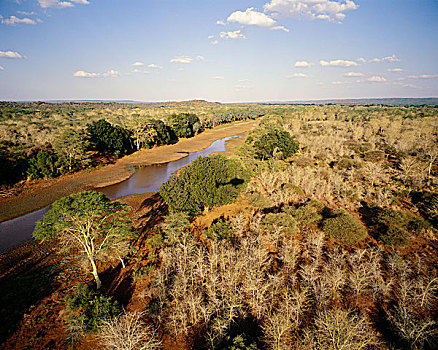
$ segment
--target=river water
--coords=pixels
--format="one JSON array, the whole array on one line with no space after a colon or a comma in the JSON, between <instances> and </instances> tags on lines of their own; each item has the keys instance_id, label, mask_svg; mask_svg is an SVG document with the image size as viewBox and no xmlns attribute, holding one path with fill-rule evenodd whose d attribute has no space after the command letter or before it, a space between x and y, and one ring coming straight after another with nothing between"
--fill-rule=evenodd
<instances>
[{"instance_id":1,"label":"river water","mask_svg":"<svg viewBox=\"0 0 438 350\"><path fill-rule=\"evenodd\" d=\"M207 156L217 152L225 151L226 142L231 139L242 135L236 135L214 141L210 146L201 151L189 153L188 155L178 160L166 163L147 166L137 168L134 174L128 179L119 183L105 187L96 189L112 199L134 194L158 191L160 187L173 173L201 156ZM0 223L0 253L10 248L15 247L27 241L32 240L32 235L36 222L42 219L45 214L50 208L47 207L31 213Z\"/></svg>"}]
</instances>

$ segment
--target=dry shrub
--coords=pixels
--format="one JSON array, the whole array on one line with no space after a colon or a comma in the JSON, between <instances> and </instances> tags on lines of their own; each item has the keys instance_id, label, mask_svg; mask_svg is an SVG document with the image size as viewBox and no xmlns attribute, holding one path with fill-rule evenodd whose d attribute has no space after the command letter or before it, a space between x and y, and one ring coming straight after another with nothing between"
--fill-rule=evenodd
<instances>
[{"instance_id":1,"label":"dry shrub","mask_svg":"<svg viewBox=\"0 0 438 350\"><path fill-rule=\"evenodd\" d=\"M127 313L119 317L103 323L99 336L102 343L106 349L129 350L155 350L161 348L161 342L156 337L155 331L142 320L143 314L138 312L134 312L130 313Z\"/></svg>"},{"instance_id":2,"label":"dry shrub","mask_svg":"<svg viewBox=\"0 0 438 350\"><path fill-rule=\"evenodd\" d=\"M303 343L304 349L346 350L373 349L377 349L381 348L376 335L370 324L362 315L346 310L335 308L336 309L325 310L318 312L315 318L314 326L306 332Z\"/></svg>"}]
</instances>

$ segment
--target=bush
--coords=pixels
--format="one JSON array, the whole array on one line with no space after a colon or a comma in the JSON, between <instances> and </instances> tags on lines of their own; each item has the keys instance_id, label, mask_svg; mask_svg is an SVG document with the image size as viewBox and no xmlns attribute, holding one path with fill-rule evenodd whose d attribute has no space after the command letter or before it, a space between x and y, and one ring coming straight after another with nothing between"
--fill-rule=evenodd
<instances>
[{"instance_id":1,"label":"bush","mask_svg":"<svg viewBox=\"0 0 438 350\"><path fill-rule=\"evenodd\" d=\"M245 334L239 334L234 337L228 336L217 346L216 345L215 349L226 350L257 350L259 349L256 342L249 336Z\"/></svg>"},{"instance_id":2,"label":"bush","mask_svg":"<svg viewBox=\"0 0 438 350\"><path fill-rule=\"evenodd\" d=\"M325 205L315 200L311 200L298 208L292 207L287 207L283 210L287 213L293 216L301 228L316 228L320 222L323 218L322 214L325 209Z\"/></svg>"},{"instance_id":3,"label":"bush","mask_svg":"<svg viewBox=\"0 0 438 350\"><path fill-rule=\"evenodd\" d=\"M68 317L69 329L74 331L75 334L70 334L75 339L83 333L94 332L98 330L103 321L107 320L119 314L121 311L117 301L110 297L105 296L97 292L85 284L78 284L73 294L67 296L66 298Z\"/></svg>"},{"instance_id":4,"label":"bush","mask_svg":"<svg viewBox=\"0 0 438 350\"><path fill-rule=\"evenodd\" d=\"M270 127L264 130L257 130L249 135L246 140L245 143L253 148L255 157L259 159L273 158L284 159L289 157L298 151L299 146L297 142L286 130L276 127Z\"/></svg>"},{"instance_id":5,"label":"bush","mask_svg":"<svg viewBox=\"0 0 438 350\"><path fill-rule=\"evenodd\" d=\"M359 219L352 215L346 214L341 214L333 218L329 218L323 221L323 231L328 234L332 237L344 244L352 244L364 239L367 235L367 231L366 229Z\"/></svg>"},{"instance_id":6,"label":"bush","mask_svg":"<svg viewBox=\"0 0 438 350\"><path fill-rule=\"evenodd\" d=\"M409 237L409 232L416 234L420 234L431 226L428 222L407 212L394 210L387 208L381 210L377 216L376 221L378 233L378 240L384 243L397 246L398 245L404 245L408 243Z\"/></svg>"},{"instance_id":7,"label":"bush","mask_svg":"<svg viewBox=\"0 0 438 350\"><path fill-rule=\"evenodd\" d=\"M118 318L116 317L109 321L105 321L102 327L99 337L105 346L105 348L111 350L115 349L120 350L155 350L161 348L161 342L156 337L155 331L142 320L143 314L135 312L125 314Z\"/></svg>"},{"instance_id":8,"label":"bush","mask_svg":"<svg viewBox=\"0 0 438 350\"><path fill-rule=\"evenodd\" d=\"M230 222L221 219L216 222L215 222L207 229L206 234L209 238L213 239L222 240L227 240L234 241L233 232Z\"/></svg>"},{"instance_id":9,"label":"bush","mask_svg":"<svg viewBox=\"0 0 438 350\"><path fill-rule=\"evenodd\" d=\"M269 232L273 232L275 228L279 228L282 233L288 235L292 235L298 232L297 222L291 215L284 213L268 213L263 219L262 226L264 230Z\"/></svg>"},{"instance_id":10,"label":"bush","mask_svg":"<svg viewBox=\"0 0 438 350\"><path fill-rule=\"evenodd\" d=\"M183 168L179 175L173 174L167 182L160 187L160 195L169 207L171 211L180 211L188 214L195 215L206 209L219 205L230 203L235 200L248 181L248 176L244 170L237 161L227 159L220 155L214 155L209 157L201 157L197 159L190 165Z\"/></svg>"}]
</instances>

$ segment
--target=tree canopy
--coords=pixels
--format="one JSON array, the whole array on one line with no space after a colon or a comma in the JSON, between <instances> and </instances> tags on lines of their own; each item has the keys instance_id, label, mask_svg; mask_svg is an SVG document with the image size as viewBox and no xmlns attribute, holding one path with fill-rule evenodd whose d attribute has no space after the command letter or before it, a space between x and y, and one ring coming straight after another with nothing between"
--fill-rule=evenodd
<instances>
[{"instance_id":1,"label":"tree canopy","mask_svg":"<svg viewBox=\"0 0 438 350\"><path fill-rule=\"evenodd\" d=\"M38 221L33 235L38 240L47 240L58 239L68 248L74 248L85 254L89 261L98 289L101 284L98 274L96 262L112 255L116 258L122 259L129 248L129 240L132 234L129 228L130 222L125 214L128 207L118 202L112 202L101 192L87 191L61 198L53 203L51 208L40 222ZM122 245L126 249L121 249Z\"/></svg>"},{"instance_id":2,"label":"tree canopy","mask_svg":"<svg viewBox=\"0 0 438 350\"><path fill-rule=\"evenodd\" d=\"M270 125L265 129L252 132L246 139L246 144L252 148L255 157L261 159L271 158L284 159L294 154L299 148L298 142L289 134L289 132L279 127Z\"/></svg>"},{"instance_id":3,"label":"tree canopy","mask_svg":"<svg viewBox=\"0 0 438 350\"><path fill-rule=\"evenodd\" d=\"M87 125L87 132L91 148L103 152L118 152L122 154L129 152L132 148L131 140L129 131L118 125L114 126L102 118Z\"/></svg>"},{"instance_id":4,"label":"tree canopy","mask_svg":"<svg viewBox=\"0 0 438 350\"><path fill-rule=\"evenodd\" d=\"M178 114L173 114L168 118L168 122L175 132L178 137L191 137L195 135L195 133L199 131L200 125L200 121L196 114L188 113L182 113Z\"/></svg>"},{"instance_id":5,"label":"tree canopy","mask_svg":"<svg viewBox=\"0 0 438 350\"><path fill-rule=\"evenodd\" d=\"M181 211L190 214L196 214L201 212L205 209L232 202L238 195L245 185L248 180L248 176L242 166L236 160L229 160L220 155L215 155L208 157L201 157L197 159L190 165L182 169L179 175L173 174L167 182L160 187L160 194L166 203L172 211Z\"/></svg>"}]
</instances>

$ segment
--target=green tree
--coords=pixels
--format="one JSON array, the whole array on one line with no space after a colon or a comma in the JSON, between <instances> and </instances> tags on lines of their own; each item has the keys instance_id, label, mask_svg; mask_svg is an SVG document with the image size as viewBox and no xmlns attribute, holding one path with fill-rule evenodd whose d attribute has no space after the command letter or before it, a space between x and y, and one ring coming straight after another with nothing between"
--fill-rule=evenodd
<instances>
[{"instance_id":1,"label":"green tree","mask_svg":"<svg viewBox=\"0 0 438 350\"><path fill-rule=\"evenodd\" d=\"M31 179L35 179L47 177L54 177L59 175L58 166L58 158L53 154L43 151L39 151L36 156L30 159L28 165L27 174Z\"/></svg>"},{"instance_id":2,"label":"green tree","mask_svg":"<svg viewBox=\"0 0 438 350\"><path fill-rule=\"evenodd\" d=\"M63 159L68 168L69 173L73 170L86 164L88 159L86 152L87 147L87 143L85 139L83 132L78 132L72 129L66 129L60 134L56 137L53 143L54 148L56 153Z\"/></svg>"},{"instance_id":3,"label":"green tree","mask_svg":"<svg viewBox=\"0 0 438 350\"><path fill-rule=\"evenodd\" d=\"M179 175L172 175L167 182L160 187L160 194L166 203L172 211L181 211L190 214L197 214L214 206L229 203L235 200L248 181L248 176L240 164L234 160L229 160L220 155L215 155L208 157L201 157L197 159L191 164L182 169Z\"/></svg>"},{"instance_id":4,"label":"green tree","mask_svg":"<svg viewBox=\"0 0 438 350\"><path fill-rule=\"evenodd\" d=\"M137 150L144 148L150 148L157 145L167 144L177 138L173 131L169 126L165 125L163 121L149 118L143 119L145 118L139 118L134 119L129 122L129 129L132 131L134 143Z\"/></svg>"},{"instance_id":5,"label":"green tree","mask_svg":"<svg viewBox=\"0 0 438 350\"><path fill-rule=\"evenodd\" d=\"M114 126L105 120L101 119L93 122L87 125L87 132L91 147L101 152L117 152L122 154L126 153L132 149L131 139L130 136L130 132L118 125Z\"/></svg>"},{"instance_id":6,"label":"green tree","mask_svg":"<svg viewBox=\"0 0 438 350\"><path fill-rule=\"evenodd\" d=\"M196 114L186 113L181 113L179 114L173 114L168 118L168 122L173 129L175 133L178 137L190 137L194 136L199 129L200 121Z\"/></svg>"},{"instance_id":7,"label":"green tree","mask_svg":"<svg viewBox=\"0 0 438 350\"><path fill-rule=\"evenodd\" d=\"M98 261L112 255L118 258L121 251L120 246L121 242L125 242L125 246L129 244L129 238L132 234L130 228L130 222L126 214L129 207L118 202L112 202L101 192L87 191L61 198L53 203L51 208L40 222L38 221L33 235L38 240L48 240L57 239L68 248L78 250L88 258L91 267L91 271L96 281L97 289L101 288L101 283L96 265Z\"/></svg>"},{"instance_id":8,"label":"green tree","mask_svg":"<svg viewBox=\"0 0 438 350\"><path fill-rule=\"evenodd\" d=\"M299 147L298 142L285 130L274 126L270 126L266 129L260 130L260 129L253 131L255 132L250 133L245 142L247 146L252 148L255 158L263 159L270 158L284 159L292 155L298 151Z\"/></svg>"}]
</instances>

